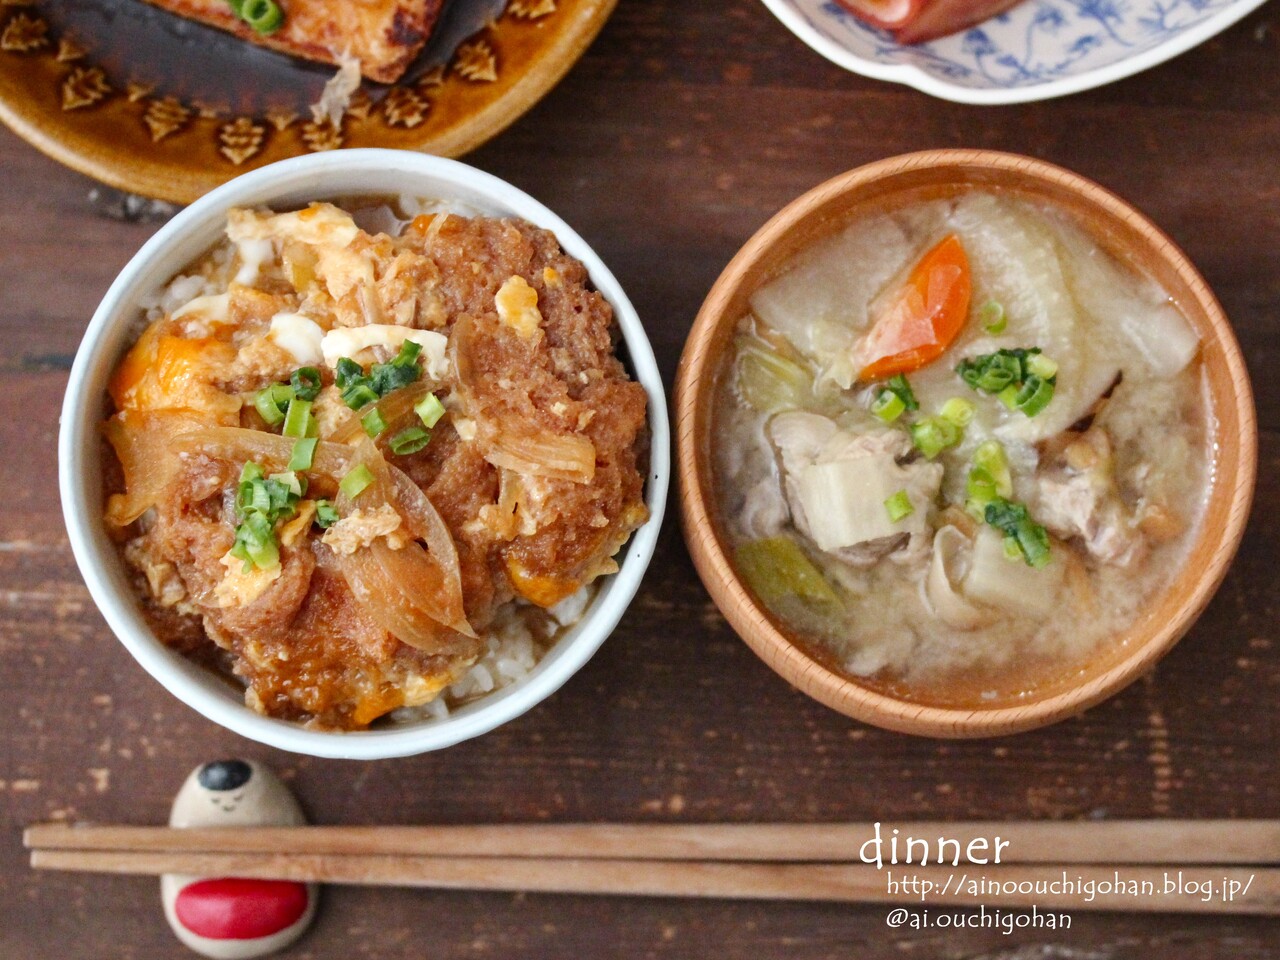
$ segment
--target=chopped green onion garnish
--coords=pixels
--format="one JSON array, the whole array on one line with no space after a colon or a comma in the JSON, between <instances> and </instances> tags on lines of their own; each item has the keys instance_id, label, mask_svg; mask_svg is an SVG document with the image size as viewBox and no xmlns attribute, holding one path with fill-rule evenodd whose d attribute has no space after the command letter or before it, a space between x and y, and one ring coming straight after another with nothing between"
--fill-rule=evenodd
<instances>
[{"instance_id":1,"label":"chopped green onion garnish","mask_svg":"<svg viewBox=\"0 0 1280 960\"><path fill-rule=\"evenodd\" d=\"M289 404L285 419L283 430L283 435L287 437L306 438L311 431L311 402L295 397Z\"/></svg>"},{"instance_id":2,"label":"chopped green onion garnish","mask_svg":"<svg viewBox=\"0 0 1280 960\"><path fill-rule=\"evenodd\" d=\"M350 409L357 410L380 399L379 393L373 388L369 377L365 375L362 366L349 358L340 358L335 368L335 382L343 401Z\"/></svg>"},{"instance_id":3,"label":"chopped green onion garnish","mask_svg":"<svg viewBox=\"0 0 1280 960\"><path fill-rule=\"evenodd\" d=\"M415 364L420 353L421 349L421 345L415 341L406 339L402 344L396 357L392 359L391 364L398 367L403 367Z\"/></svg>"},{"instance_id":4,"label":"chopped green onion garnish","mask_svg":"<svg viewBox=\"0 0 1280 960\"><path fill-rule=\"evenodd\" d=\"M268 490L271 496L271 511L274 519L289 516L296 512L296 504L305 489L295 475L287 475L279 474L267 479ZM280 478L284 476L292 476L292 482Z\"/></svg>"},{"instance_id":5,"label":"chopped green onion garnish","mask_svg":"<svg viewBox=\"0 0 1280 960\"><path fill-rule=\"evenodd\" d=\"M277 482L287 487L292 494L300 499L304 491L300 480L295 472L289 471L270 475L269 479Z\"/></svg>"},{"instance_id":6,"label":"chopped green onion garnish","mask_svg":"<svg viewBox=\"0 0 1280 960\"><path fill-rule=\"evenodd\" d=\"M316 522L321 528L326 529L331 526L339 520L339 514L329 500L318 500L316 503Z\"/></svg>"},{"instance_id":7,"label":"chopped green onion garnish","mask_svg":"<svg viewBox=\"0 0 1280 960\"><path fill-rule=\"evenodd\" d=\"M279 555L272 522L262 514L254 512L247 515L242 523L237 525L231 555L245 562L245 573L254 567L264 569L278 565Z\"/></svg>"},{"instance_id":8,"label":"chopped green onion garnish","mask_svg":"<svg viewBox=\"0 0 1280 960\"><path fill-rule=\"evenodd\" d=\"M373 475L367 466L363 464L359 464L347 473L342 479L339 485L340 491L349 499L354 499L375 481Z\"/></svg>"},{"instance_id":9,"label":"chopped green onion garnish","mask_svg":"<svg viewBox=\"0 0 1280 960\"><path fill-rule=\"evenodd\" d=\"M884 382L884 388L896 394L903 402L907 410L914 411L919 409L919 404L905 375L899 373Z\"/></svg>"},{"instance_id":10,"label":"chopped green onion garnish","mask_svg":"<svg viewBox=\"0 0 1280 960\"><path fill-rule=\"evenodd\" d=\"M307 401L314 401L321 391L322 381L319 370L314 367L303 367L295 371L291 377L290 384L296 396Z\"/></svg>"},{"instance_id":11,"label":"chopped green onion garnish","mask_svg":"<svg viewBox=\"0 0 1280 960\"><path fill-rule=\"evenodd\" d=\"M269 35L279 30L283 23L284 17L283 12L276 0L242 0L238 14L254 31L261 35Z\"/></svg>"},{"instance_id":12,"label":"chopped green onion garnish","mask_svg":"<svg viewBox=\"0 0 1280 960\"><path fill-rule=\"evenodd\" d=\"M1051 556L1051 550L1047 530L1042 526L1029 521L1028 523L1020 526L1015 537L1028 565L1038 569L1042 568L1050 562Z\"/></svg>"},{"instance_id":13,"label":"chopped green onion garnish","mask_svg":"<svg viewBox=\"0 0 1280 960\"><path fill-rule=\"evenodd\" d=\"M1010 497L1013 491L1011 475L1005 451L999 441L989 440L979 445L974 454L973 461L976 469L980 469L992 478L996 486L996 493L1002 497Z\"/></svg>"},{"instance_id":14,"label":"chopped green onion garnish","mask_svg":"<svg viewBox=\"0 0 1280 960\"><path fill-rule=\"evenodd\" d=\"M305 491L305 481L292 471L265 476L262 468L257 463L247 462L242 469L236 493L235 510L240 521L237 525L231 555L245 561L246 572L253 567L266 568L279 564L279 551L274 529L278 520L295 515L298 501Z\"/></svg>"},{"instance_id":15,"label":"chopped green onion garnish","mask_svg":"<svg viewBox=\"0 0 1280 960\"><path fill-rule=\"evenodd\" d=\"M1033 417L1045 409L1054 396L1055 388L1055 383L1053 379L1045 379L1033 374L1020 387L1015 398L1014 407L1029 417Z\"/></svg>"},{"instance_id":16,"label":"chopped green onion garnish","mask_svg":"<svg viewBox=\"0 0 1280 960\"><path fill-rule=\"evenodd\" d=\"M341 398L346 406L353 410L358 410L372 403L376 403L380 398L379 394L366 382L361 382L353 385L341 394Z\"/></svg>"},{"instance_id":17,"label":"chopped green onion garnish","mask_svg":"<svg viewBox=\"0 0 1280 960\"><path fill-rule=\"evenodd\" d=\"M279 564L279 554L277 541L273 536L250 547L248 551L250 560L260 569L268 569Z\"/></svg>"},{"instance_id":18,"label":"chopped green onion garnish","mask_svg":"<svg viewBox=\"0 0 1280 960\"><path fill-rule=\"evenodd\" d=\"M427 446L430 440L430 434L427 430L414 426L410 426L397 433L390 441L390 449L394 454L403 456L418 452Z\"/></svg>"},{"instance_id":19,"label":"chopped green onion garnish","mask_svg":"<svg viewBox=\"0 0 1280 960\"><path fill-rule=\"evenodd\" d=\"M976 500L990 502L995 500L998 496L997 483L988 471L980 467L976 467L969 472L966 485L967 495Z\"/></svg>"},{"instance_id":20,"label":"chopped green onion garnish","mask_svg":"<svg viewBox=\"0 0 1280 960\"><path fill-rule=\"evenodd\" d=\"M270 491L265 481L259 477L241 482L237 489L236 507L238 511L242 516L254 511L269 513L272 505Z\"/></svg>"},{"instance_id":21,"label":"chopped green onion garnish","mask_svg":"<svg viewBox=\"0 0 1280 960\"><path fill-rule=\"evenodd\" d=\"M993 394L1010 410L1018 410L1029 416L1034 416L1043 410L1053 398L1058 367L1055 362L1043 356L1038 348L1003 350L962 361L955 369L964 381L974 389Z\"/></svg>"},{"instance_id":22,"label":"chopped green onion garnish","mask_svg":"<svg viewBox=\"0 0 1280 960\"><path fill-rule=\"evenodd\" d=\"M253 567L264 569L277 565L279 561L278 546L275 537L272 523L260 513L251 513L236 528L235 539L231 552L232 556L245 561L246 572Z\"/></svg>"},{"instance_id":23,"label":"chopped green onion garnish","mask_svg":"<svg viewBox=\"0 0 1280 960\"><path fill-rule=\"evenodd\" d=\"M291 458L287 466L288 471L305 471L311 469L314 460L314 456L319 440L315 438L302 438L296 440L292 447Z\"/></svg>"},{"instance_id":24,"label":"chopped green onion garnish","mask_svg":"<svg viewBox=\"0 0 1280 960\"><path fill-rule=\"evenodd\" d=\"M386 424L384 419L377 408L374 407L361 418L361 423L367 435L372 438L377 438L386 428Z\"/></svg>"},{"instance_id":25,"label":"chopped green onion garnish","mask_svg":"<svg viewBox=\"0 0 1280 960\"><path fill-rule=\"evenodd\" d=\"M979 521L985 521L986 507L1002 497L1000 483L990 471L982 466L974 466L969 472L966 482L967 499L964 506L965 511Z\"/></svg>"},{"instance_id":26,"label":"chopped green onion garnish","mask_svg":"<svg viewBox=\"0 0 1280 960\"><path fill-rule=\"evenodd\" d=\"M877 395L870 408L873 415L886 423L891 423L897 420L906 410L906 405L899 395L887 389L881 389Z\"/></svg>"},{"instance_id":27,"label":"chopped green onion garnish","mask_svg":"<svg viewBox=\"0 0 1280 960\"><path fill-rule=\"evenodd\" d=\"M997 335L1003 333L1007 326L1007 318L1003 306L997 301L989 300L979 309L978 320L986 332L993 335Z\"/></svg>"},{"instance_id":28,"label":"chopped green onion garnish","mask_svg":"<svg viewBox=\"0 0 1280 960\"><path fill-rule=\"evenodd\" d=\"M417 362L422 346L411 340L404 340L398 353L389 363L374 363L368 375L364 374L362 366L349 358L341 358L335 368L335 382L344 403L353 410L358 410L396 390L416 382L421 377L421 370Z\"/></svg>"},{"instance_id":29,"label":"chopped green onion garnish","mask_svg":"<svg viewBox=\"0 0 1280 960\"><path fill-rule=\"evenodd\" d=\"M372 369L369 380L371 388L381 397L385 396L397 389L410 385L419 378L420 370L416 363L408 365L397 365L394 361L386 364L375 364Z\"/></svg>"},{"instance_id":30,"label":"chopped green onion garnish","mask_svg":"<svg viewBox=\"0 0 1280 960\"><path fill-rule=\"evenodd\" d=\"M1050 543L1048 534L1045 528L1031 519L1025 506L1002 498L997 498L986 506L984 520L1005 535L1006 552L1009 553L1009 541L1013 542L1028 565L1037 568L1045 566L1050 560Z\"/></svg>"},{"instance_id":31,"label":"chopped green onion garnish","mask_svg":"<svg viewBox=\"0 0 1280 960\"><path fill-rule=\"evenodd\" d=\"M284 413L276 401L274 393L276 385L272 385L257 392L254 396L254 406L258 413L269 426L277 425L284 420Z\"/></svg>"},{"instance_id":32,"label":"chopped green onion garnish","mask_svg":"<svg viewBox=\"0 0 1280 960\"><path fill-rule=\"evenodd\" d=\"M891 522L896 523L912 514L914 509L906 490L900 490L883 502Z\"/></svg>"},{"instance_id":33,"label":"chopped green onion garnish","mask_svg":"<svg viewBox=\"0 0 1280 960\"><path fill-rule=\"evenodd\" d=\"M956 371L971 388L995 394L1012 384L1020 383L1027 375L1025 361L1028 356L1040 352L1038 348L1020 349L1002 349L995 352L966 359L956 366Z\"/></svg>"},{"instance_id":34,"label":"chopped green onion garnish","mask_svg":"<svg viewBox=\"0 0 1280 960\"><path fill-rule=\"evenodd\" d=\"M340 392L345 392L348 387L358 380L364 377L363 367L352 359L343 357L339 359L335 367L335 382Z\"/></svg>"},{"instance_id":35,"label":"chopped green onion garnish","mask_svg":"<svg viewBox=\"0 0 1280 960\"><path fill-rule=\"evenodd\" d=\"M966 427L972 421L975 411L973 403L961 397L955 397L946 401L939 412L940 417L961 428Z\"/></svg>"},{"instance_id":36,"label":"chopped green onion garnish","mask_svg":"<svg viewBox=\"0 0 1280 960\"><path fill-rule=\"evenodd\" d=\"M928 459L932 460L945 449L958 443L962 435L962 430L949 420L931 416L923 418L912 425L910 430L913 443Z\"/></svg>"},{"instance_id":37,"label":"chopped green onion garnish","mask_svg":"<svg viewBox=\"0 0 1280 960\"><path fill-rule=\"evenodd\" d=\"M445 413L445 408L437 396L432 393L425 396L413 408L420 418L425 427L430 428L434 427Z\"/></svg>"},{"instance_id":38,"label":"chopped green onion garnish","mask_svg":"<svg viewBox=\"0 0 1280 960\"><path fill-rule=\"evenodd\" d=\"M1025 365L1028 374L1040 377L1047 380L1056 377L1059 368L1056 362L1040 353L1028 355Z\"/></svg>"}]
</instances>

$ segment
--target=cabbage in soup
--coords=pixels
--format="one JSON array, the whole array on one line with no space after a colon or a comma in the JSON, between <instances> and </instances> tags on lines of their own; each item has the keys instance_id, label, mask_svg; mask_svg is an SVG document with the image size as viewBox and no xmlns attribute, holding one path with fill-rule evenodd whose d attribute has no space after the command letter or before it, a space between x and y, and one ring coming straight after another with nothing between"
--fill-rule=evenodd
<instances>
[{"instance_id":1,"label":"cabbage in soup","mask_svg":"<svg viewBox=\"0 0 1280 960\"><path fill-rule=\"evenodd\" d=\"M1184 562L1211 485L1206 447L1211 421L1194 331L1160 285L1110 256L1068 219L1025 200L977 191L864 218L802 252L754 294L718 382L714 462L719 508L739 572L776 617L836 666L874 686L917 701L950 706L1004 705L1063 680L1133 624Z\"/></svg>"}]
</instances>

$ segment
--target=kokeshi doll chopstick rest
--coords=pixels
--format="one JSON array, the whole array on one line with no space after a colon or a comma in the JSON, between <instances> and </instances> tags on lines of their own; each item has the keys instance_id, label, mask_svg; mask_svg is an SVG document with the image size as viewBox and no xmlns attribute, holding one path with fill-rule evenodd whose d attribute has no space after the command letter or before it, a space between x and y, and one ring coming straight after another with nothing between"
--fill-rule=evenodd
<instances>
[{"instance_id":1,"label":"kokeshi doll chopstick rest","mask_svg":"<svg viewBox=\"0 0 1280 960\"><path fill-rule=\"evenodd\" d=\"M165 874L161 879L161 895L166 919L178 938L194 951L214 960L245 960L279 951L296 940L310 926L317 906L318 884L289 881ZM206 763L190 773L174 800L169 821L171 827L297 827L307 823L300 806L290 790L271 771L256 762L234 759Z\"/></svg>"}]
</instances>

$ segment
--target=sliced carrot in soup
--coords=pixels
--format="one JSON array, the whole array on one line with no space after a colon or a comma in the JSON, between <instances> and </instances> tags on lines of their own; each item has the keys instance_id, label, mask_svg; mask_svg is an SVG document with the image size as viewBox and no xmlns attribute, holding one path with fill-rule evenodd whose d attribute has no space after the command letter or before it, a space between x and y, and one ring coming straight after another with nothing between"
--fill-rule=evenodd
<instances>
[{"instance_id":1,"label":"sliced carrot in soup","mask_svg":"<svg viewBox=\"0 0 1280 960\"><path fill-rule=\"evenodd\" d=\"M857 361L862 364L858 379L869 381L918 370L941 356L962 329L968 313L972 290L972 281L968 258L958 237L952 233L928 251L913 269L905 284L890 300L889 306L855 348Z\"/></svg>"}]
</instances>

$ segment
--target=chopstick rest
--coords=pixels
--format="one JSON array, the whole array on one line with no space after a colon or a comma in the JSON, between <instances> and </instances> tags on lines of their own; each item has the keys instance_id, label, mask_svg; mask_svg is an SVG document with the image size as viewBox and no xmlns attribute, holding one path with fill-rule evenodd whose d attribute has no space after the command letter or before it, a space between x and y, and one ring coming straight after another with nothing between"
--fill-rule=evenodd
<instances>
[{"instance_id":1,"label":"chopstick rest","mask_svg":"<svg viewBox=\"0 0 1280 960\"><path fill-rule=\"evenodd\" d=\"M214 960L245 960L282 950L301 936L314 920L319 885L288 880L166 874L161 877L161 898L166 918L175 935L192 950ZM294 795L272 771L253 761L230 759L206 763L191 772L176 795L171 810L169 825L176 828L293 827L306 825L305 817Z\"/></svg>"}]
</instances>

